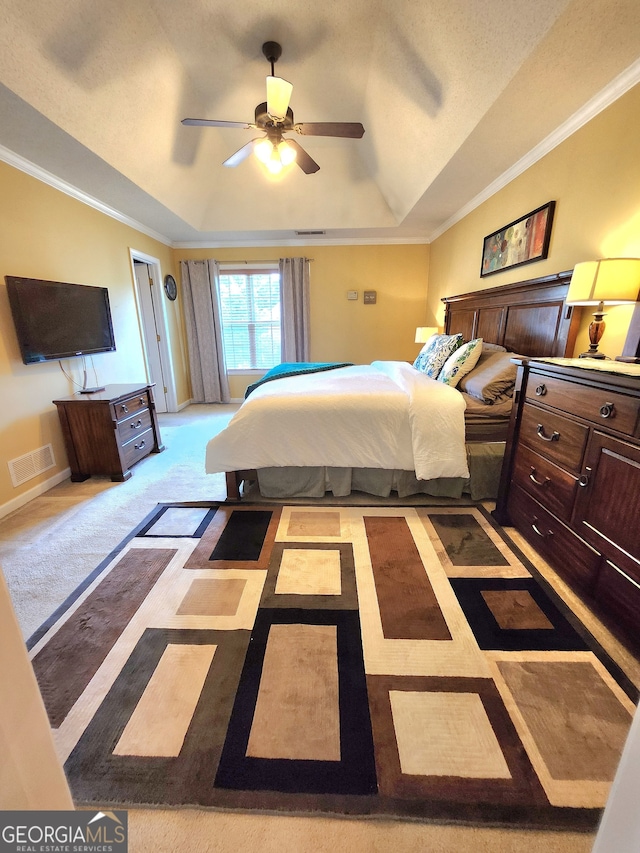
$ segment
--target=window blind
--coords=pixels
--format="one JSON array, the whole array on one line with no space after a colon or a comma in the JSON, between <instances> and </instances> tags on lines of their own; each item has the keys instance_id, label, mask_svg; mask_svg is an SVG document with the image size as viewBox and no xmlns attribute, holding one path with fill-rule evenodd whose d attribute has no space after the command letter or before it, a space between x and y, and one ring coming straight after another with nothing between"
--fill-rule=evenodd
<instances>
[{"instance_id":1,"label":"window blind","mask_svg":"<svg viewBox=\"0 0 640 853\"><path fill-rule=\"evenodd\" d=\"M247 271L220 271L220 298L224 356L227 370L242 369L267 369L281 362L280 293L280 278L279 271L271 269Z\"/></svg>"}]
</instances>

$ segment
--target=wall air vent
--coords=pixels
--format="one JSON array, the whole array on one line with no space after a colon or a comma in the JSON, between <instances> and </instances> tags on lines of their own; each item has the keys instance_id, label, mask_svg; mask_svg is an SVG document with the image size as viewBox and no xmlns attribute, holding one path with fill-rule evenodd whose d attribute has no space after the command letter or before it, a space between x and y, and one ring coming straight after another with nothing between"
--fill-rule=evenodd
<instances>
[{"instance_id":1,"label":"wall air vent","mask_svg":"<svg viewBox=\"0 0 640 853\"><path fill-rule=\"evenodd\" d=\"M13 485L17 487L41 473L55 466L55 460L52 445L50 444L35 450L9 461L8 465Z\"/></svg>"},{"instance_id":2,"label":"wall air vent","mask_svg":"<svg viewBox=\"0 0 640 853\"><path fill-rule=\"evenodd\" d=\"M300 231L295 231L296 236L302 236L306 237L313 236L323 236L326 234L326 230L302 230Z\"/></svg>"}]
</instances>

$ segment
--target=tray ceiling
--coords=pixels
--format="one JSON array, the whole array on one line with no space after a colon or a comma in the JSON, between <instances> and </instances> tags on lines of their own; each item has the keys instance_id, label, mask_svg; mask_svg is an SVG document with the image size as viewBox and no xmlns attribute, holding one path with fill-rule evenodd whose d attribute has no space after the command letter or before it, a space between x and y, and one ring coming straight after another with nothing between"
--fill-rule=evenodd
<instances>
[{"instance_id":1,"label":"tray ceiling","mask_svg":"<svg viewBox=\"0 0 640 853\"><path fill-rule=\"evenodd\" d=\"M467 0L398 0L394 3L346 0L339 4L300 4L290 0L223 2L216 0L109 0L60 0L54 4L40 0L0 0L0 142L3 160L34 168L175 244L250 245L305 242L295 231L325 230L325 241L427 241L493 185L517 162L601 107L604 91L611 100L640 79L640 21L636 0L550 0L471 3ZM265 78L270 69L260 49L264 41L277 40L284 50L275 71L293 84L292 106L296 121L361 121L366 131L362 140L304 137L298 140L322 168L311 176L294 166L274 180L252 156L234 169L221 163L257 133L241 129L182 127L180 119L189 116L248 122L265 95Z\"/></svg>"}]
</instances>

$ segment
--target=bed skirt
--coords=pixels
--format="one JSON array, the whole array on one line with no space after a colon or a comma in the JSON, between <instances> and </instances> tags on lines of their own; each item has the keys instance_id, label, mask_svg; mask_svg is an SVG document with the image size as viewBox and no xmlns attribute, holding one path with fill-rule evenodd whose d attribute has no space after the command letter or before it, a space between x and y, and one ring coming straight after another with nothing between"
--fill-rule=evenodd
<instances>
[{"instance_id":1,"label":"bed skirt","mask_svg":"<svg viewBox=\"0 0 640 853\"><path fill-rule=\"evenodd\" d=\"M418 494L426 494L431 496L457 498L467 495L474 500L496 500L505 446L504 442L485 443L471 443L466 446L470 478L440 478L433 480L418 480L412 471L365 468L302 467L274 467L259 469L257 475L259 490L263 497L281 499L298 497L319 498L330 492L336 497L344 497L355 491L387 498L394 491L401 498Z\"/></svg>"}]
</instances>

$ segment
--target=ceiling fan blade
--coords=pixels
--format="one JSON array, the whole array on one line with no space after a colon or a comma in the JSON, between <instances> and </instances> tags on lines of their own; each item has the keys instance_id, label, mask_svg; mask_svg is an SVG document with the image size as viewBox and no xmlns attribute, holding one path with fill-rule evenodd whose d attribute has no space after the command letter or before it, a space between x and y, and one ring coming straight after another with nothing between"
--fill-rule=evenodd
<instances>
[{"instance_id":1,"label":"ceiling fan blade","mask_svg":"<svg viewBox=\"0 0 640 853\"><path fill-rule=\"evenodd\" d=\"M212 120L191 118L185 118L180 123L186 126L209 126L218 127L239 128L248 129L256 126L253 123Z\"/></svg>"},{"instance_id":2,"label":"ceiling fan blade","mask_svg":"<svg viewBox=\"0 0 640 853\"><path fill-rule=\"evenodd\" d=\"M300 145L295 139L286 138L285 142L296 151L296 162L305 174L312 174L318 171L320 167Z\"/></svg>"},{"instance_id":3,"label":"ceiling fan blade","mask_svg":"<svg viewBox=\"0 0 640 853\"><path fill-rule=\"evenodd\" d=\"M292 93L293 85L282 78L273 76L267 76L266 80L267 100L267 112L270 117L277 119L282 120L287 116L287 112Z\"/></svg>"},{"instance_id":4,"label":"ceiling fan blade","mask_svg":"<svg viewBox=\"0 0 640 853\"><path fill-rule=\"evenodd\" d=\"M255 143L260 139L256 138L247 143L239 149L222 163L223 165L229 167L235 167L245 160L253 151Z\"/></svg>"},{"instance_id":5,"label":"ceiling fan blade","mask_svg":"<svg viewBox=\"0 0 640 853\"><path fill-rule=\"evenodd\" d=\"M302 135L308 135L351 138L361 138L364 134L364 128L361 123L331 122L317 122L313 123L299 123L294 126L295 131Z\"/></svg>"}]
</instances>

